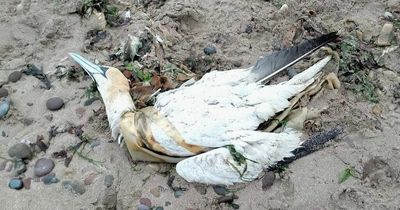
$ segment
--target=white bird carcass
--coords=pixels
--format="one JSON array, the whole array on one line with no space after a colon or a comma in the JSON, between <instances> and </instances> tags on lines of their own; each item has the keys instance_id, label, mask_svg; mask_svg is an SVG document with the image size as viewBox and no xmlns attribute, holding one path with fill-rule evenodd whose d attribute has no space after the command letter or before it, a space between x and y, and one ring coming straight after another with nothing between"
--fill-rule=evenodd
<instances>
[{"instance_id":1,"label":"white bird carcass","mask_svg":"<svg viewBox=\"0 0 400 210\"><path fill-rule=\"evenodd\" d=\"M263 82L327 43L337 38L336 33L330 33L296 46L259 59L255 66L245 69L238 69L227 71L213 71L204 75L201 79L193 84L162 93L157 96L154 107L148 107L140 110L136 110L130 95L128 81L119 70L111 67L98 66L76 54L70 53L71 57L82 66L91 77L96 81L105 106L113 138L123 138L133 159L137 161L170 162L177 163L176 169L178 174L188 181L210 184L231 184L255 179L266 167L270 166L286 157L292 156L292 151L301 146L300 131L289 128L280 133L265 132L257 130L260 124L266 121L289 106L289 99L303 91L314 82L314 76L330 61L331 56L326 57L288 81L279 84L266 86Z\"/></svg>"}]
</instances>

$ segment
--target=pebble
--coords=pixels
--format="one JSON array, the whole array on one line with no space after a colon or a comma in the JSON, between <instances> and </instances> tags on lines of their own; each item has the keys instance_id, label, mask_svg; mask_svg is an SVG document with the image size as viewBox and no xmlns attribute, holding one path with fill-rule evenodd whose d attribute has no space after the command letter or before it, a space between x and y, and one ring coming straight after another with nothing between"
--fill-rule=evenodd
<instances>
[{"instance_id":1,"label":"pebble","mask_svg":"<svg viewBox=\"0 0 400 210\"><path fill-rule=\"evenodd\" d=\"M268 189L273 185L275 178L275 176L274 172L270 171L268 171L264 177L262 179L262 188L264 191Z\"/></svg>"},{"instance_id":2,"label":"pebble","mask_svg":"<svg viewBox=\"0 0 400 210\"><path fill-rule=\"evenodd\" d=\"M72 180L74 181L69 180L63 181L62 184L64 188L75 194L83 195L86 191L85 186L84 188L84 183L78 182L80 181Z\"/></svg>"},{"instance_id":3,"label":"pebble","mask_svg":"<svg viewBox=\"0 0 400 210\"><path fill-rule=\"evenodd\" d=\"M8 90L4 88L0 88L0 98L3 97L9 96L8 95Z\"/></svg>"},{"instance_id":4,"label":"pebble","mask_svg":"<svg viewBox=\"0 0 400 210\"><path fill-rule=\"evenodd\" d=\"M156 197L160 197L160 187L157 187L152 189L151 188L150 193Z\"/></svg>"},{"instance_id":5,"label":"pebble","mask_svg":"<svg viewBox=\"0 0 400 210\"><path fill-rule=\"evenodd\" d=\"M132 72L128 70L124 70L123 73L123 74L127 79L131 79L133 77Z\"/></svg>"},{"instance_id":6,"label":"pebble","mask_svg":"<svg viewBox=\"0 0 400 210\"><path fill-rule=\"evenodd\" d=\"M62 108L64 104L63 98L62 100L60 97L53 97L49 99L48 99L46 103L47 108L52 111L56 111Z\"/></svg>"},{"instance_id":7,"label":"pebble","mask_svg":"<svg viewBox=\"0 0 400 210\"><path fill-rule=\"evenodd\" d=\"M138 210L150 210L150 206L149 208L148 206L141 204L138 205Z\"/></svg>"},{"instance_id":8,"label":"pebble","mask_svg":"<svg viewBox=\"0 0 400 210\"><path fill-rule=\"evenodd\" d=\"M252 33L253 29L251 24L247 24L249 25L246 25L245 32L249 34Z\"/></svg>"},{"instance_id":9,"label":"pebble","mask_svg":"<svg viewBox=\"0 0 400 210\"><path fill-rule=\"evenodd\" d=\"M210 44L206 46L203 50L206 55L211 55L216 53L216 50L215 46L214 46Z\"/></svg>"},{"instance_id":10,"label":"pebble","mask_svg":"<svg viewBox=\"0 0 400 210\"><path fill-rule=\"evenodd\" d=\"M381 116L381 115L383 111L382 107L379 105L374 105L372 108L373 115L374 114L377 116Z\"/></svg>"},{"instance_id":11,"label":"pebble","mask_svg":"<svg viewBox=\"0 0 400 210\"><path fill-rule=\"evenodd\" d=\"M29 178L26 178L22 180L23 184L23 187L26 189L30 189L32 178L28 177Z\"/></svg>"},{"instance_id":12,"label":"pebble","mask_svg":"<svg viewBox=\"0 0 400 210\"><path fill-rule=\"evenodd\" d=\"M154 209L155 210L164 210L163 207L159 206Z\"/></svg>"},{"instance_id":13,"label":"pebble","mask_svg":"<svg viewBox=\"0 0 400 210\"><path fill-rule=\"evenodd\" d=\"M114 176L112 175L106 175L104 181L104 185L107 187L111 187L113 183L114 179Z\"/></svg>"},{"instance_id":14,"label":"pebble","mask_svg":"<svg viewBox=\"0 0 400 210\"><path fill-rule=\"evenodd\" d=\"M56 177L54 173L52 173L47 175L43 177L42 177L41 181L46 185L49 185L54 183L58 183L60 180L57 178Z\"/></svg>"},{"instance_id":15,"label":"pebble","mask_svg":"<svg viewBox=\"0 0 400 210\"><path fill-rule=\"evenodd\" d=\"M181 197L183 195L183 191L179 190L178 190L174 192L174 197L177 198Z\"/></svg>"},{"instance_id":16,"label":"pebble","mask_svg":"<svg viewBox=\"0 0 400 210\"><path fill-rule=\"evenodd\" d=\"M22 72L18 71L15 71L11 73L8 77L8 81L11 82L15 83L16 82L22 77Z\"/></svg>"},{"instance_id":17,"label":"pebble","mask_svg":"<svg viewBox=\"0 0 400 210\"><path fill-rule=\"evenodd\" d=\"M91 172L89 173L85 176L84 181L83 179L85 185L91 185L97 177L97 174L95 172Z\"/></svg>"},{"instance_id":18,"label":"pebble","mask_svg":"<svg viewBox=\"0 0 400 210\"><path fill-rule=\"evenodd\" d=\"M53 114L48 114L44 116L48 121L52 121L53 119Z\"/></svg>"},{"instance_id":19,"label":"pebble","mask_svg":"<svg viewBox=\"0 0 400 210\"><path fill-rule=\"evenodd\" d=\"M394 28L393 24L389 23L386 23L382 28L379 36L376 43L379 46L390 46L394 35Z\"/></svg>"},{"instance_id":20,"label":"pebble","mask_svg":"<svg viewBox=\"0 0 400 210\"><path fill-rule=\"evenodd\" d=\"M384 18L388 20L393 20L394 18L393 14L389 12L385 12L384 14Z\"/></svg>"},{"instance_id":21,"label":"pebble","mask_svg":"<svg viewBox=\"0 0 400 210\"><path fill-rule=\"evenodd\" d=\"M8 186L12 189L19 190L23 188L23 183L21 179L17 178L12 178L14 179L11 179Z\"/></svg>"},{"instance_id":22,"label":"pebble","mask_svg":"<svg viewBox=\"0 0 400 210\"><path fill-rule=\"evenodd\" d=\"M150 208L152 205L151 200L147 198L140 198L139 203L146 206Z\"/></svg>"},{"instance_id":23,"label":"pebble","mask_svg":"<svg viewBox=\"0 0 400 210\"><path fill-rule=\"evenodd\" d=\"M12 161L8 161L6 164L5 169L8 173L9 172L12 170L13 166L13 162Z\"/></svg>"},{"instance_id":24,"label":"pebble","mask_svg":"<svg viewBox=\"0 0 400 210\"><path fill-rule=\"evenodd\" d=\"M213 189L216 194L224 196L225 195L229 192L228 191L226 187L221 185L215 185L214 184Z\"/></svg>"},{"instance_id":25,"label":"pebble","mask_svg":"<svg viewBox=\"0 0 400 210\"><path fill-rule=\"evenodd\" d=\"M25 164L22 159L18 159L15 161L14 172L15 172L17 176L24 173L25 171L26 173L27 168Z\"/></svg>"},{"instance_id":26,"label":"pebble","mask_svg":"<svg viewBox=\"0 0 400 210\"><path fill-rule=\"evenodd\" d=\"M40 177L41 177L50 173L53 169L55 165L53 161L50 159L44 158L39 158L35 164L34 168L34 172L35 176Z\"/></svg>"},{"instance_id":27,"label":"pebble","mask_svg":"<svg viewBox=\"0 0 400 210\"><path fill-rule=\"evenodd\" d=\"M23 143L18 143L12 146L8 149L8 154L10 157L14 157L20 159L31 159L32 157L32 151L31 151L29 146Z\"/></svg>"},{"instance_id":28,"label":"pebble","mask_svg":"<svg viewBox=\"0 0 400 210\"><path fill-rule=\"evenodd\" d=\"M207 191L206 186L202 185L195 185L195 188L198 193L199 191L199 194L204 195L208 192Z\"/></svg>"},{"instance_id":29,"label":"pebble","mask_svg":"<svg viewBox=\"0 0 400 210\"><path fill-rule=\"evenodd\" d=\"M1 118L5 117L9 110L10 106L10 99L7 97L0 99L0 118Z\"/></svg>"}]
</instances>

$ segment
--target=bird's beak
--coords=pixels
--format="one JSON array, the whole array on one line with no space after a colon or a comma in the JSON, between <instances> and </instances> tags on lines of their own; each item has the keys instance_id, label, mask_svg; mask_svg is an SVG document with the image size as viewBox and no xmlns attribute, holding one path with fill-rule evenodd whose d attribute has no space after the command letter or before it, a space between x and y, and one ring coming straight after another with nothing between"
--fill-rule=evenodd
<instances>
[{"instance_id":1,"label":"bird's beak","mask_svg":"<svg viewBox=\"0 0 400 210\"><path fill-rule=\"evenodd\" d=\"M93 63L79 55L75 53L69 53L70 56L87 72L94 82L95 80L94 75L97 74L99 74L105 77L106 77L105 72L106 72L108 68L103 68Z\"/></svg>"}]
</instances>

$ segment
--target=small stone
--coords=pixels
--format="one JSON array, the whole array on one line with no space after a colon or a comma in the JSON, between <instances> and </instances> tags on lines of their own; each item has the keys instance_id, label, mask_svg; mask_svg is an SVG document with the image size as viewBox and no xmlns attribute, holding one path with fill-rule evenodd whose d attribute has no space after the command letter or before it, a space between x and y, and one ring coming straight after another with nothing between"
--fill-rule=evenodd
<instances>
[{"instance_id":1,"label":"small stone","mask_svg":"<svg viewBox=\"0 0 400 210\"><path fill-rule=\"evenodd\" d=\"M150 206L149 208L148 206L141 204L138 205L138 210L150 210Z\"/></svg>"},{"instance_id":2,"label":"small stone","mask_svg":"<svg viewBox=\"0 0 400 210\"><path fill-rule=\"evenodd\" d=\"M75 112L78 117L78 118L82 118L84 115L86 111L86 109L82 107L77 107L79 108L75 109Z\"/></svg>"},{"instance_id":3,"label":"small stone","mask_svg":"<svg viewBox=\"0 0 400 210\"><path fill-rule=\"evenodd\" d=\"M84 179L84 181L83 179L85 185L91 185L97 177L97 174L93 172L92 172L88 174L87 174Z\"/></svg>"},{"instance_id":4,"label":"small stone","mask_svg":"<svg viewBox=\"0 0 400 210\"><path fill-rule=\"evenodd\" d=\"M279 10L279 13L282 14L287 14L289 9L289 8L287 4L283 4Z\"/></svg>"},{"instance_id":5,"label":"small stone","mask_svg":"<svg viewBox=\"0 0 400 210\"><path fill-rule=\"evenodd\" d=\"M53 114L48 114L44 116L48 121L52 121L53 119Z\"/></svg>"},{"instance_id":6,"label":"small stone","mask_svg":"<svg viewBox=\"0 0 400 210\"><path fill-rule=\"evenodd\" d=\"M64 188L75 194L79 194L80 195L84 194L86 190L83 183L80 182L75 180L71 181L72 180L65 180L67 181L63 181L62 184Z\"/></svg>"},{"instance_id":7,"label":"small stone","mask_svg":"<svg viewBox=\"0 0 400 210\"><path fill-rule=\"evenodd\" d=\"M235 67L241 67L242 65L242 61L240 60L236 60L232 62Z\"/></svg>"},{"instance_id":8,"label":"small stone","mask_svg":"<svg viewBox=\"0 0 400 210\"><path fill-rule=\"evenodd\" d=\"M19 190L23 188L23 183L21 179L17 178L12 178L14 179L11 179L8 186L12 189Z\"/></svg>"},{"instance_id":9,"label":"small stone","mask_svg":"<svg viewBox=\"0 0 400 210\"><path fill-rule=\"evenodd\" d=\"M214 185L213 187L214 191L216 194L224 196L225 195L229 192L228 191L226 187L222 185Z\"/></svg>"},{"instance_id":10,"label":"small stone","mask_svg":"<svg viewBox=\"0 0 400 210\"><path fill-rule=\"evenodd\" d=\"M111 187L113 183L114 179L114 176L112 175L106 175L104 181L104 185L107 187Z\"/></svg>"},{"instance_id":11,"label":"small stone","mask_svg":"<svg viewBox=\"0 0 400 210\"><path fill-rule=\"evenodd\" d=\"M139 203L148 207L151 207L152 205L151 200L147 198L140 198Z\"/></svg>"},{"instance_id":12,"label":"small stone","mask_svg":"<svg viewBox=\"0 0 400 210\"><path fill-rule=\"evenodd\" d=\"M183 195L183 191L179 190L175 190L177 191L174 191L174 197L177 198L181 197Z\"/></svg>"},{"instance_id":13,"label":"small stone","mask_svg":"<svg viewBox=\"0 0 400 210\"><path fill-rule=\"evenodd\" d=\"M157 187L152 189L151 188L150 193L156 197L160 197L160 189L161 188Z\"/></svg>"},{"instance_id":14,"label":"small stone","mask_svg":"<svg viewBox=\"0 0 400 210\"><path fill-rule=\"evenodd\" d=\"M33 103L32 102L28 102L27 105L28 106L33 106Z\"/></svg>"},{"instance_id":15,"label":"small stone","mask_svg":"<svg viewBox=\"0 0 400 210\"><path fill-rule=\"evenodd\" d=\"M268 171L262 179L262 189L265 191L270 188L273 184L275 179L275 175L274 172L270 171Z\"/></svg>"},{"instance_id":16,"label":"small stone","mask_svg":"<svg viewBox=\"0 0 400 210\"><path fill-rule=\"evenodd\" d=\"M7 97L3 97L5 98L0 98L0 119L4 117L5 117L8 112L10 108L10 99Z\"/></svg>"},{"instance_id":17,"label":"small stone","mask_svg":"<svg viewBox=\"0 0 400 210\"><path fill-rule=\"evenodd\" d=\"M29 146L23 143L17 143L8 149L8 154L10 157L14 157L20 159L31 159L32 157L32 151L31 151Z\"/></svg>"},{"instance_id":18,"label":"small stone","mask_svg":"<svg viewBox=\"0 0 400 210\"><path fill-rule=\"evenodd\" d=\"M26 126L27 126L31 125L34 121L32 118L23 118L22 123Z\"/></svg>"},{"instance_id":19,"label":"small stone","mask_svg":"<svg viewBox=\"0 0 400 210\"><path fill-rule=\"evenodd\" d=\"M382 107L378 105L374 105L372 108L373 115L374 114L377 116L381 116L381 115L383 111Z\"/></svg>"},{"instance_id":20,"label":"small stone","mask_svg":"<svg viewBox=\"0 0 400 210\"><path fill-rule=\"evenodd\" d=\"M389 12L385 12L384 14L384 18L388 20L393 20L394 18L393 14Z\"/></svg>"},{"instance_id":21,"label":"small stone","mask_svg":"<svg viewBox=\"0 0 400 210\"><path fill-rule=\"evenodd\" d=\"M58 183L60 180L57 178L56 178L54 173L52 173L47 175L43 177L42 177L41 181L46 185L49 185L54 183Z\"/></svg>"},{"instance_id":22,"label":"small stone","mask_svg":"<svg viewBox=\"0 0 400 210\"><path fill-rule=\"evenodd\" d=\"M393 34L394 29L393 24L389 23L386 23L382 28L376 44L379 46L390 46L391 44L392 38L393 40L394 32Z\"/></svg>"},{"instance_id":23,"label":"small stone","mask_svg":"<svg viewBox=\"0 0 400 210\"><path fill-rule=\"evenodd\" d=\"M46 103L47 108L52 111L56 111L62 108L64 104L63 98L62 100L60 97L53 97L49 99L48 99Z\"/></svg>"},{"instance_id":24,"label":"small stone","mask_svg":"<svg viewBox=\"0 0 400 210\"><path fill-rule=\"evenodd\" d=\"M164 210L163 207L159 206L154 209L155 210Z\"/></svg>"},{"instance_id":25,"label":"small stone","mask_svg":"<svg viewBox=\"0 0 400 210\"><path fill-rule=\"evenodd\" d=\"M127 79L131 79L133 77L132 72L128 70L124 70L123 73L123 74Z\"/></svg>"},{"instance_id":26,"label":"small stone","mask_svg":"<svg viewBox=\"0 0 400 210\"><path fill-rule=\"evenodd\" d=\"M252 25L251 24L247 24L249 25L246 25L245 32L249 34L252 33L253 29Z\"/></svg>"},{"instance_id":27,"label":"small stone","mask_svg":"<svg viewBox=\"0 0 400 210\"><path fill-rule=\"evenodd\" d=\"M32 178L28 177L29 178L26 178L22 180L23 184L23 187L26 189L30 189L31 183Z\"/></svg>"},{"instance_id":28,"label":"small stone","mask_svg":"<svg viewBox=\"0 0 400 210\"><path fill-rule=\"evenodd\" d=\"M22 159L18 159L15 161L14 172L16 173L16 177L17 176L24 173L25 171L26 173L27 168L25 164Z\"/></svg>"},{"instance_id":29,"label":"small stone","mask_svg":"<svg viewBox=\"0 0 400 210\"><path fill-rule=\"evenodd\" d=\"M35 176L40 177L41 177L50 173L53 169L55 165L53 161L50 159L44 158L39 158L35 164L34 168L34 172Z\"/></svg>"},{"instance_id":30,"label":"small stone","mask_svg":"<svg viewBox=\"0 0 400 210\"><path fill-rule=\"evenodd\" d=\"M8 96L8 90L4 88L0 88L0 98Z\"/></svg>"},{"instance_id":31,"label":"small stone","mask_svg":"<svg viewBox=\"0 0 400 210\"><path fill-rule=\"evenodd\" d=\"M8 77L8 81L11 82L15 83L16 82L22 77L22 72L18 71L15 71L11 73Z\"/></svg>"},{"instance_id":32,"label":"small stone","mask_svg":"<svg viewBox=\"0 0 400 210\"><path fill-rule=\"evenodd\" d=\"M166 201L165 204L165 206L170 206L172 203L170 201Z\"/></svg>"},{"instance_id":33,"label":"small stone","mask_svg":"<svg viewBox=\"0 0 400 210\"><path fill-rule=\"evenodd\" d=\"M5 169L8 173L9 172L12 170L13 166L13 162L12 161L8 161L6 164Z\"/></svg>"},{"instance_id":34,"label":"small stone","mask_svg":"<svg viewBox=\"0 0 400 210\"><path fill-rule=\"evenodd\" d=\"M97 97L93 97L88 99L84 102L84 106L88 106L92 104L94 101L99 100L99 98Z\"/></svg>"},{"instance_id":35,"label":"small stone","mask_svg":"<svg viewBox=\"0 0 400 210\"><path fill-rule=\"evenodd\" d=\"M206 46L203 50L206 55L211 55L216 53L216 50L215 46L214 46L210 44Z\"/></svg>"}]
</instances>

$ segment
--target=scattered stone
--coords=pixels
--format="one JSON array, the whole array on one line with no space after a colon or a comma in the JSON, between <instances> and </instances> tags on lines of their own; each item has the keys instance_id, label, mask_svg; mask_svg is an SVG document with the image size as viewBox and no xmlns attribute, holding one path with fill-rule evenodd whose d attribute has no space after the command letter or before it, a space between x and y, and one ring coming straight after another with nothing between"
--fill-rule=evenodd
<instances>
[{"instance_id":1,"label":"scattered stone","mask_svg":"<svg viewBox=\"0 0 400 210\"><path fill-rule=\"evenodd\" d=\"M275 179L275 173L271 171L268 171L262 179L262 187L263 191L265 191L270 188L273 184Z\"/></svg>"},{"instance_id":2,"label":"scattered stone","mask_svg":"<svg viewBox=\"0 0 400 210\"><path fill-rule=\"evenodd\" d=\"M287 4L283 4L279 10L279 12L278 10L279 14L285 15L288 14L289 8Z\"/></svg>"},{"instance_id":3,"label":"scattered stone","mask_svg":"<svg viewBox=\"0 0 400 210\"><path fill-rule=\"evenodd\" d=\"M379 46L390 46L394 35L393 33L394 29L394 27L392 23L386 23L382 28L376 44Z\"/></svg>"},{"instance_id":4,"label":"scattered stone","mask_svg":"<svg viewBox=\"0 0 400 210\"><path fill-rule=\"evenodd\" d=\"M206 55L211 55L216 53L216 49L215 46L214 46L210 44L208 45L203 49L205 50L203 50Z\"/></svg>"},{"instance_id":5,"label":"scattered stone","mask_svg":"<svg viewBox=\"0 0 400 210\"><path fill-rule=\"evenodd\" d=\"M175 190L177 191L174 191L174 197L177 198L181 197L183 195L183 191L179 190Z\"/></svg>"},{"instance_id":6,"label":"scattered stone","mask_svg":"<svg viewBox=\"0 0 400 210\"><path fill-rule=\"evenodd\" d=\"M9 172L12 170L13 166L13 162L11 161L7 161L5 168L6 171Z\"/></svg>"},{"instance_id":7,"label":"scattered stone","mask_svg":"<svg viewBox=\"0 0 400 210\"><path fill-rule=\"evenodd\" d=\"M166 201L165 204L165 206L170 206L172 203L170 201Z\"/></svg>"},{"instance_id":8,"label":"scattered stone","mask_svg":"<svg viewBox=\"0 0 400 210\"><path fill-rule=\"evenodd\" d=\"M80 195L84 194L86 190L83 183L80 182L75 180L71 181L72 180L65 180L67 181L63 181L62 184L64 188L75 194L79 194Z\"/></svg>"},{"instance_id":9,"label":"scattered stone","mask_svg":"<svg viewBox=\"0 0 400 210\"><path fill-rule=\"evenodd\" d=\"M149 208L148 206L141 204L138 205L138 210L150 210L150 206Z\"/></svg>"},{"instance_id":10,"label":"scattered stone","mask_svg":"<svg viewBox=\"0 0 400 210\"><path fill-rule=\"evenodd\" d=\"M49 185L54 183L58 183L60 180L57 178L56 177L54 173L52 173L47 175L43 177L42 177L41 181L46 185Z\"/></svg>"},{"instance_id":11,"label":"scattered stone","mask_svg":"<svg viewBox=\"0 0 400 210\"><path fill-rule=\"evenodd\" d=\"M393 20L394 18L393 14L389 12L385 12L384 14L384 18L388 20Z\"/></svg>"},{"instance_id":12,"label":"scattered stone","mask_svg":"<svg viewBox=\"0 0 400 210\"><path fill-rule=\"evenodd\" d=\"M63 98L62 100L60 97L53 97L49 99L48 99L46 103L47 108L52 111L56 111L62 108L64 104Z\"/></svg>"},{"instance_id":13,"label":"scattered stone","mask_svg":"<svg viewBox=\"0 0 400 210\"><path fill-rule=\"evenodd\" d=\"M16 82L21 79L22 75L22 72L18 71L15 71L11 73L8 77L8 81L11 82L15 83Z\"/></svg>"},{"instance_id":14,"label":"scattered stone","mask_svg":"<svg viewBox=\"0 0 400 210\"><path fill-rule=\"evenodd\" d=\"M7 160L4 160L0 162L0 171L4 170L6 166L7 162Z\"/></svg>"},{"instance_id":15,"label":"scattered stone","mask_svg":"<svg viewBox=\"0 0 400 210\"><path fill-rule=\"evenodd\" d=\"M84 102L84 106L88 106L92 104L94 101L99 100L99 98L97 97L93 97L88 99Z\"/></svg>"},{"instance_id":16,"label":"scattered stone","mask_svg":"<svg viewBox=\"0 0 400 210\"><path fill-rule=\"evenodd\" d=\"M152 189L151 188L150 193L156 197L160 197L160 187L157 187Z\"/></svg>"},{"instance_id":17,"label":"scattered stone","mask_svg":"<svg viewBox=\"0 0 400 210\"><path fill-rule=\"evenodd\" d=\"M155 210L164 210L163 207L159 206L155 208L153 209Z\"/></svg>"},{"instance_id":18,"label":"scattered stone","mask_svg":"<svg viewBox=\"0 0 400 210\"><path fill-rule=\"evenodd\" d=\"M252 25L251 24L247 24L245 30L245 32L249 34L252 33L253 29Z\"/></svg>"},{"instance_id":19,"label":"scattered stone","mask_svg":"<svg viewBox=\"0 0 400 210\"><path fill-rule=\"evenodd\" d=\"M22 180L23 184L23 187L26 189L30 189L31 183L32 178L28 177L29 178L26 178Z\"/></svg>"},{"instance_id":20,"label":"scattered stone","mask_svg":"<svg viewBox=\"0 0 400 210\"><path fill-rule=\"evenodd\" d=\"M8 90L4 88L0 88L0 98L8 96Z\"/></svg>"},{"instance_id":21,"label":"scattered stone","mask_svg":"<svg viewBox=\"0 0 400 210\"><path fill-rule=\"evenodd\" d=\"M50 159L44 158L39 158L35 164L34 168L34 172L35 176L40 177L41 177L50 173L53 169L55 165L53 161Z\"/></svg>"},{"instance_id":22,"label":"scattered stone","mask_svg":"<svg viewBox=\"0 0 400 210\"><path fill-rule=\"evenodd\" d=\"M28 106L32 106L35 105L31 102L28 102L27 105Z\"/></svg>"},{"instance_id":23,"label":"scattered stone","mask_svg":"<svg viewBox=\"0 0 400 210\"><path fill-rule=\"evenodd\" d=\"M89 173L85 176L84 181L83 179L85 185L91 185L97 177L97 174L95 172L91 172Z\"/></svg>"},{"instance_id":24,"label":"scattered stone","mask_svg":"<svg viewBox=\"0 0 400 210\"><path fill-rule=\"evenodd\" d=\"M32 157L32 151L31 151L29 146L23 143L18 143L12 146L8 149L8 154L10 157L14 157L20 159L31 159Z\"/></svg>"},{"instance_id":25,"label":"scattered stone","mask_svg":"<svg viewBox=\"0 0 400 210\"><path fill-rule=\"evenodd\" d=\"M108 210L114 209L118 209L117 208L118 192L115 187L111 187L113 188L105 188L107 189L103 191L102 198L102 203L104 208Z\"/></svg>"},{"instance_id":26,"label":"scattered stone","mask_svg":"<svg viewBox=\"0 0 400 210\"><path fill-rule=\"evenodd\" d=\"M104 184L107 188L111 186L112 186L114 180L114 176L112 175L106 175L104 180Z\"/></svg>"},{"instance_id":27,"label":"scattered stone","mask_svg":"<svg viewBox=\"0 0 400 210\"><path fill-rule=\"evenodd\" d=\"M222 185L215 185L214 184L213 189L216 194L224 196L225 195L229 192L228 191L226 187Z\"/></svg>"},{"instance_id":28,"label":"scattered stone","mask_svg":"<svg viewBox=\"0 0 400 210\"><path fill-rule=\"evenodd\" d=\"M17 159L15 162L14 171L16 175L17 176L24 173L25 171L26 173L27 168L25 164L22 159Z\"/></svg>"},{"instance_id":29,"label":"scattered stone","mask_svg":"<svg viewBox=\"0 0 400 210\"><path fill-rule=\"evenodd\" d=\"M151 200L147 198L140 198L139 203L146 206L150 208L152 205Z\"/></svg>"},{"instance_id":30,"label":"scattered stone","mask_svg":"<svg viewBox=\"0 0 400 210\"><path fill-rule=\"evenodd\" d=\"M48 121L52 121L53 119L53 114L48 114L44 116Z\"/></svg>"},{"instance_id":31,"label":"scattered stone","mask_svg":"<svg viewBox=\"0 0 400 210\"><path fill-rule=\"evenodd\" d=\"M1 98L0 101L0 118L1 118L5 117L9 110L10 106L10 99L7 97L3 97L5 98Z\"/></svg>"},{"instance_id":32,"label":"scattered stone","mask_svg":"<svg viewBox=\"0 0 400 210\"><path fill-rule=\"evenodd\" d=\"M89 18L85 19L86 25L87 30L98 30L100 31L105 29L106 25L106 21L105 16L102 12L98 12L97 10L93 10L93 11Z\"/></svg>"},{"instance_id":33,"label":"scattered stone","mask_svg":"<svg viewBox=\"0 0 400 210\"><path fill-rule=\"evenodd\" d=\"M19 190L23 188L23 183L21 179L19 178L14 178L12 179L11 179L8 186L12 189Z\"/></svg>"},{"instance_id":34,"label":"scattered stone","mask_svg":"<svg viewBox=\"0 0 400 210\"><path fill-rule=\"evenodd\" d=\"M27 126L31 125L34 121L32 118L23 118L22 123L26 126Z\"/></svg>"},{"instance_id":35,"label":"scattered stone","mask_svg":"<svg viewBox=\"0 0 400 210\"><path fill-rule=\"evenodd\" d=\"M231 195L219 197L217 200L217 203L221 204L222 203L232 203L235 199L239 199L237 198L239 197L233 194Z\"/></svg>"},{"instance_id":36,"label":"scattered stone","mask_svg":"<svg viewBox=\"0 0 400 210\"><path fill-rule=\"evenodd\" d=\"M236 60L232 62L235 67L241 67L242 65L242 60Z\"/></svg>"},{"instance_id":37,"label":"scattered stone","mask_svg":"<svg viewBox=\"0 0 400 210\"><path fill-rule=\"evenodd\" d=\"M372 108L373 115L374 114L377 116L381 116L381 115L383 111L382 107L378 105L374 105Z\"/></svg>"},{"instance_id":38,"label":"scattered stone","mask_svg":"<svg viewBox=\"0 0 400 210\"><path fill-rule=\"evenodd\" d=\"M199 194L204 195L207 193L207 190L205 185L202 185L198 184L200 185L195 185L195 188L198 193L199 191Z\"/></svg>"}]
</instances>

